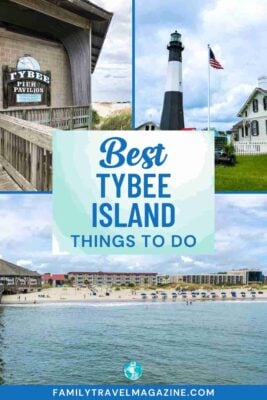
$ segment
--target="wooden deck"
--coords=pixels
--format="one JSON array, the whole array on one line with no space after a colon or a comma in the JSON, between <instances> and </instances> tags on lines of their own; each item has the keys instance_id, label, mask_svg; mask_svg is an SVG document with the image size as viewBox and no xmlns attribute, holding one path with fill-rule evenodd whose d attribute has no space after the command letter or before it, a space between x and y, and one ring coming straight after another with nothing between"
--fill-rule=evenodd
<instances>
[{"instance_id":1,"label":"wooden deck","mask_svg":"<svg viewBox=\"0 0 267 400\"><path fill-rule=\"evenodd\" d=\"M8 175L6 171L2 169L1 165L0 167L0 192L3 191L21 191L21 189L12 178Z\"/></svg>"}]
</instances>

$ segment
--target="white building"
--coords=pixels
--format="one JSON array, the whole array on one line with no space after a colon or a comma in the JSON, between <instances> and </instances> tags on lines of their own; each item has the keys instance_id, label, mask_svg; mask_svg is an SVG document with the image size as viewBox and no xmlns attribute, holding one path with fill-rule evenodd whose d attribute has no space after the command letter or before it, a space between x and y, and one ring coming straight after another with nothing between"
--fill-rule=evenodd
<instances>
[{"instance_id":1,"label":"white building","mask_svg":"<svg viewBox=\"0 0 267 400\"><path fill-rule=\"evenodd\" d=\"M151 121L147 121L149 122L146 122L136 128L136 130L142 130L151 131L158 130L160 129L159 124L158 126L155 122Z\"/></svg>"},{"instance_id":2,"label":"white building","mask_svg":"<svg viewBox=\"0 0 267 400\"><path fill-rule=\"evenodd\" d=\"M267 76L259 77L258 83L258 87L254 89L238 113L238 117L242 118L242 121L238 122L234 127L234 141L241 145L244 144L255 144L253 145L266 144L267 147ZM261 150L260 152L266 152Z\"/></svg>"},{"instance_id":3,"label":"white building","mask_svg":"<svg viewBox=\"0 0 267 400\"><path fill-rule=\"evenodd\" d=\"M245 269L241 269L239 270L235 270L224 272L215 273L199 274L182 274L171 276L171 283L201 284L218 285L226 284L239 285L245 285L253 283L263 283L263 275L262 271L257 269L253 270Z\"/></svg>"}]
</instances>

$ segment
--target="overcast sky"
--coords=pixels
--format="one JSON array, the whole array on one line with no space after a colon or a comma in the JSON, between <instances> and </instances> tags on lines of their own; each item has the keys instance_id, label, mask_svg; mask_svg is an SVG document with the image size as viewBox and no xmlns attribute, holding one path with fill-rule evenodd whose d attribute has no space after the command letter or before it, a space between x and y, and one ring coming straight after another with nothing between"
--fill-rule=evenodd
<instances>
[{"instance_id":1,"label":"overcast sky","mask_svg":"<svg viewBox=\"0 0 267 400\"><path fill-rule=\"evenodd\" d=\"M41 273L50 272L66 273L73 271L145 271L156 272L164 274L217 272L234 268L262 268L267 275L267 259L266 255L267 243L267 195L216 195L216 256L210 256L129 256L52 256L51 251L52 206L50 195L0 195L0 257L11 262L36 270Z\"/></svg>"},{"instance_id":2,"label":"overcast sky","mask_svg":"<svg viewBox=\"0 0 267 400\"><path fill-rule=\"evenodd\" d=\"M217 59L223 65L224 70L211 69L212 107L211 111L212 125L220 129L229 129L237 119L236 115L252 90L256 87L258 77L267 73L267 45L266 34L267 0L148 0L136 0L136 126L151 119L158 123L160 119L166 80L168 53L166 47L169 40L170 33L177 29L182 35L182 40L185 47L183 54L183 74L185 123L187 127L203 128L207 126L207 103L208 61L207 44L211 45Z\"/></svg>"},{"instance_id":3,"label":"overcast sky","mask_svg":"<svg viewBox=\"0 0 267 400\"><path fill-rule=\"evenodd\" d=\"M132 40L132 13L131 0L92 0L93 3L109 11L114 13L107 35L106 39L98 60L95 71L92 77L92 92L93 102L102 101L116 102L119 101L132 101L132 48L131 44Z\"/></svg>"}]
</instances>

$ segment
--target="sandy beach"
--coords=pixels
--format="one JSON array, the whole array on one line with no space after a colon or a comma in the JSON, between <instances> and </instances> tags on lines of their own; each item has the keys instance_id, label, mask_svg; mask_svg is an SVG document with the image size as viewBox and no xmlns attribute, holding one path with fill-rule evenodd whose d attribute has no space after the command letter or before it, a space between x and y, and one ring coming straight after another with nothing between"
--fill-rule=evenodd
<instances>
[{"instance_id":1,"label":"sandy beach","mask_svg":"<svg viewBox=\"0 0 267 400\"><path fill-rule=\"evenodd\" d=\"M145 289L137 290L124 288L118 291L109 289L109 295L106 295L106 288L97 288L93 291L87 288L78 289L70 287L54 288L44 289L40 292L36 292L18 295L6 295L2 297L2 304L36 304L43 303L66 302L118 302L141 301L195 301L238 300L267 300L267 289L253 290L246 288L204 290L199 289L194 292L188 291L184 293L179 292L172 289L163 289L151 290ZM231 292L236 292L236 297L232 296ZM177 293L177 297L172 294Z\"/></svg>"}]
</instances>

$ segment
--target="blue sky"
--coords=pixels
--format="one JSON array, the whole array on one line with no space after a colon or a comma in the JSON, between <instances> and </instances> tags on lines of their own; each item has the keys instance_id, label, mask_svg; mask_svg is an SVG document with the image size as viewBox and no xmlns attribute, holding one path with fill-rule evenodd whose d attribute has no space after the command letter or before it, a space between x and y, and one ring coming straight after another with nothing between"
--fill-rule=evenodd
<instances>
[{"instance_id":1,"label":"blue sky","mask_svg":"<svg viewBox=\"0 0 267 400\"><path fill-rule=\"evenodd\" d=\"M93 3L113 13L113 17L94 73L92 77L92 94L93 102L104 101L112 102L125 101L131 101L132 97L132 26L131 22L132 18L132 0L92 0Z\"/></svg>"},{"instance_id":2,"label":"blue sky","mask_svg":"<svg viewBox=\"0 0 267 400\"><path fill-rule=\"evenodd\" d=\"M151 271L165 274L207 272L213 272L238 268L262 268L267 275L267 258L266 254L267 242L267 195L216 195L216 256L125 256L52 256L51 251L52 212L51 195L29 195L17 194L0 196L0 257L9 261L43 273L48 272L66 273L72 271L86 270L97 271Z\"/></svg>"},{"instance_id":3,"label":"blue sky","mask_svg":"<svg viewBox=\"0 0 267 400\"><path fill-rule=\"evenodd\" d=\"M236 115L251 92L257 85L258 77L267 73L267 44L266 35L267 1L263 0L191 0L145 0L136 0L136 126L151 119L158 123L160 119L166 80L168 53L166 47L169 40L170 33L177 29L182 34L182 38L185 49L183 53L183 76L185 123L187 127L203 128L207 126L207 101L208 61L207 44L211 45L216 57L224 67L224 70L211 70L212 105L211 112L212 125L220 129L230 129L237 120Z\"/></svg>"}]
</instances>

